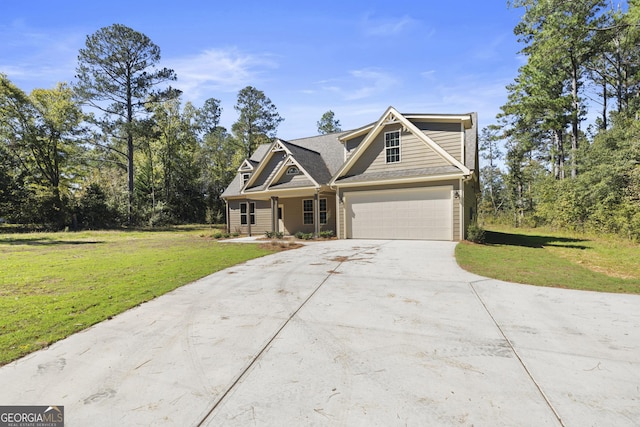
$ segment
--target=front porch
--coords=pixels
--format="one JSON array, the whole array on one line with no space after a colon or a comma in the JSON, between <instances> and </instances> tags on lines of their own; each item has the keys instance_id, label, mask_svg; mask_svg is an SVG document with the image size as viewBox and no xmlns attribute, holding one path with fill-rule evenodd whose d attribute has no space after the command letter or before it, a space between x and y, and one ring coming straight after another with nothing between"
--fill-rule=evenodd
<instances>
[{"instance_id":1,"label":"front porch","mask_svg":"<svg viewBox=\"0 0 640 427\"><path fill-rule=\"evenodd\" d=\"M252 197L248 195L244 198L240 198L227 201L227 219L228 231L250 236L260 235L266 232L284 233L284 235L294 235L299 232L310 233L317 237L321 231L331 230L336 232L336 198L334 192L313 192L263 197Z\"/></svg>"}]
</instances>

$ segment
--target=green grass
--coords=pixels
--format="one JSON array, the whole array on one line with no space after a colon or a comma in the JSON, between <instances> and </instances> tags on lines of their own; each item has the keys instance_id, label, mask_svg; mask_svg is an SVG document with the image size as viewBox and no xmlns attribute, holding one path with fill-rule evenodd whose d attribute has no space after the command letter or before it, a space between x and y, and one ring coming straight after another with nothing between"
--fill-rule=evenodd
<instances>
[{"instance_id":1,"label":"green grass","mask_svg":"<svg viewBox=\"0 0 640 427\"><path fill-rule=\"evenodd\" d=\"M220 243L211 238L211 229L192 227L167 231L116 231L59 233L0 234L0 361L1 365L52 343L69 335L190 282L227 267L274 252L273 249L250 244Z\"/></svg>"},{"instance_id":2,"label":"green grass","mask_svg":"<svg viewBox=\"0 0 640 427\"><path fill-rule=\"evenodd\" d=\"M494 228L486 232L486 244L481 245L464 242L456 246L456 257L460 266L469 271L484 276L506 281L535 285L607 292L629 293L640 294L640 245L613 237L601 236L589 236L535 229L522 229Z\"/></svg>"}]
</instances>

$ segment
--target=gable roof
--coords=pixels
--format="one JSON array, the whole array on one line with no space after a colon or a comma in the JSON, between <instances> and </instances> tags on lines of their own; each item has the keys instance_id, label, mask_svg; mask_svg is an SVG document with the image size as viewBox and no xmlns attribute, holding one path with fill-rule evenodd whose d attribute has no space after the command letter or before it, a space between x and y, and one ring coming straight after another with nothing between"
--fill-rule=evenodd
<instances>
[{"instance_id":1,"label":"gable roof","mask_svg":"<svg viewBox=\"0 0 640 427\"><path fill-rule=\"evenodd\" d=\"M343 141L366 134L366 136L353 153L331 180L330 185L334 185L341 176L345 175L382 131L387 124L400 124L428 146L442 158L467 176L472 172L461 162L455 158L423 132L414 125L408 118L401 114L394 108L390 106L375 124L366 126L348 134L343 137ZM415 117L430 117L427 115L408 115ZM454 116L446 116L449 120L454 119ZM454 120L459 120L458 115Z\"/></svg>"},{"instance_id":2,"label":"gable roof","mask_svg":"<svg viewBox=\"0 0 640 427\"><path fill-rule=\"evenodd\" d=\"M477 113L459 114L402 114L390 106L380 118L375 122L353 130L290 140L275 139L272 143L259 146L251 157L243 162L240 172L247 172L252 168L252 174L246 186L243 184L241 174L237 174L222 194L222 198L277 189L302 188L352 184L390 180L406 182L420 180L445 178L451 176L478 174L477 131ZM346 175L387 124L399 124L414 135L434 152L447 162L446 166L430 167L408 170L387 171L374 173L368 172L354 176ZM464 152L463 161L456 159L425 133L418 128L412 121L433 121L455 123L463 123L465 129ZM307 179L284 182L279 182L290 165L296 165ZM347 161L344 160L345 150L344 143L356 137L364 137ZM270 172L264 171L275 152L284 152L285 156L282 162L278 162ZM268 178L258 186L251 186L263 172L268 173Z\"/></svg>"}]
</instances>

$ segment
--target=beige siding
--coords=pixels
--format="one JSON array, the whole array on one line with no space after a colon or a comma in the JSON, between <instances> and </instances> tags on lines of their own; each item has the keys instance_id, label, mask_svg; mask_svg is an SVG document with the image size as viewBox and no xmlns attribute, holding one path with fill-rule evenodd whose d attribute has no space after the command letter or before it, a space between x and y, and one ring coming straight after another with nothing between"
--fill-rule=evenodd
<instances>
[{"instance_id":1,"label":"beige siding","mask_svg":"<svg viewBox=\"0 0 640 427\"><path fill-rule=\"evenodd\" d=\"M387 163L386 158L384 138L384 134L390 131L399 130L399 126L387 126L371 143L366 150L348 172L349 175L356 175L368 172L378 172L396 170L406 170L449 165L449 163L441 157L433 150L411 132L401 132L400 151L400 162L392 163Z\"/></svg>"},{"instance_id":2,"label":"beige siding","mask_svg":"<svg viewBox=\"0 0 640 427\"><path fill-rule=\"evenodd\" d=\"M346 151L347 151L347 160L350 156L363 140L366 135L363 135L356 138L351 139L347 141L344 143Z\"/></svg>"},{"instance_id":3,"label":"beige siding","mask_svg":"<svg viewBox=\"0 0 640 427\"><path fill-rule=\"evenodd\" d=\"M437 144L444 149L451 155L459 161L464 162L462 155L462 143L464 134L463 134L460 123L443 123L421 122L415 122L416 126L420 129Z\"/></svg>"},{"instance_id":4,"label":"beige siding","mask_svg":"<svg viewBox=\"0 0 640 427\"><path fill-rule=\"evenodd\" d=\"M275 184L293 183L297 183L301 184L308 185L310 182L306 175L304 175L301 171L299 174L295 175L287 175L285 170L285 172Z\"/></svg>"},{"instance_id":5,"label":"beige siding","mask_svg":"<svg viewBox=\"0 0 640 427\"><path fill-rule=\"evenodd\" d=\"M259 235L271 230L271 205L270 201L253 200L241 200L237 199L228 201L229 209L229 224L231 233L237 232L244 235L249 234L249 225L242 225L240 217L240 203L249 202L255 202L255 222L257 223L251 225L251 235Z\"/></svg>"}]
</instances>

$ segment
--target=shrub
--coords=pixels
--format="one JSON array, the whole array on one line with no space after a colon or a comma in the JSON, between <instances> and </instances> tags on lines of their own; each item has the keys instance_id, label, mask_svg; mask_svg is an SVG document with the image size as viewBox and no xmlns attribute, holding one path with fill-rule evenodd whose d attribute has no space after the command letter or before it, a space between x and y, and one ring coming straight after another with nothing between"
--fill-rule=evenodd
<instances>
[{"instance_id":1,"label":"shrub","mask_svg":"<svg viewBox=\"0 0 640 427\"><path fill-rule=\"evenodd\" d=\"M270 239L275 237L275 232L269 231L265 231L265 233L264 233L266 238L270 238Z\"/></svg>"},{"instance_id":2,"label":"shrub","mask_svg":"<svg viewBox=\"0 0 640 427\"><path fill-rule=\"evenodd\" d=\"M485 240L485 230L476 224L471 224L467 229L467 240L476 243L484 244Z\"/></svg>"},{"instance_id":3,"label":"shrub","mask_svg":"<svg viewBox=\"0 0 640 427\"><path fill-rule=\"evenodd\" d=\"M326 231L321 231L319 232L319 236L322 238L326 238L328 239L334 237L335 234L333 230L324 230Z\"/></svg>"},{"instance_id":4,"label":"shrub","mask_svg":"<svg viewBox=\"0 0 640 427\"><path fill-rule=\"evenodd\" d=\"M216 239L219 239L223 237L223 233L219 231L214 233L213 234L212 236Z\"/></svg>"},{"instance_id":5,"label":"shrub","mask_svg":"<svg viewBox=\"0 0 640 427\"><path fill-rule=\"evenodd\" d=\"M297 232L296 232L294 236L298 239L303 239L304 233L300 231L299 231Z\"/></svg>"}]
</instances>

